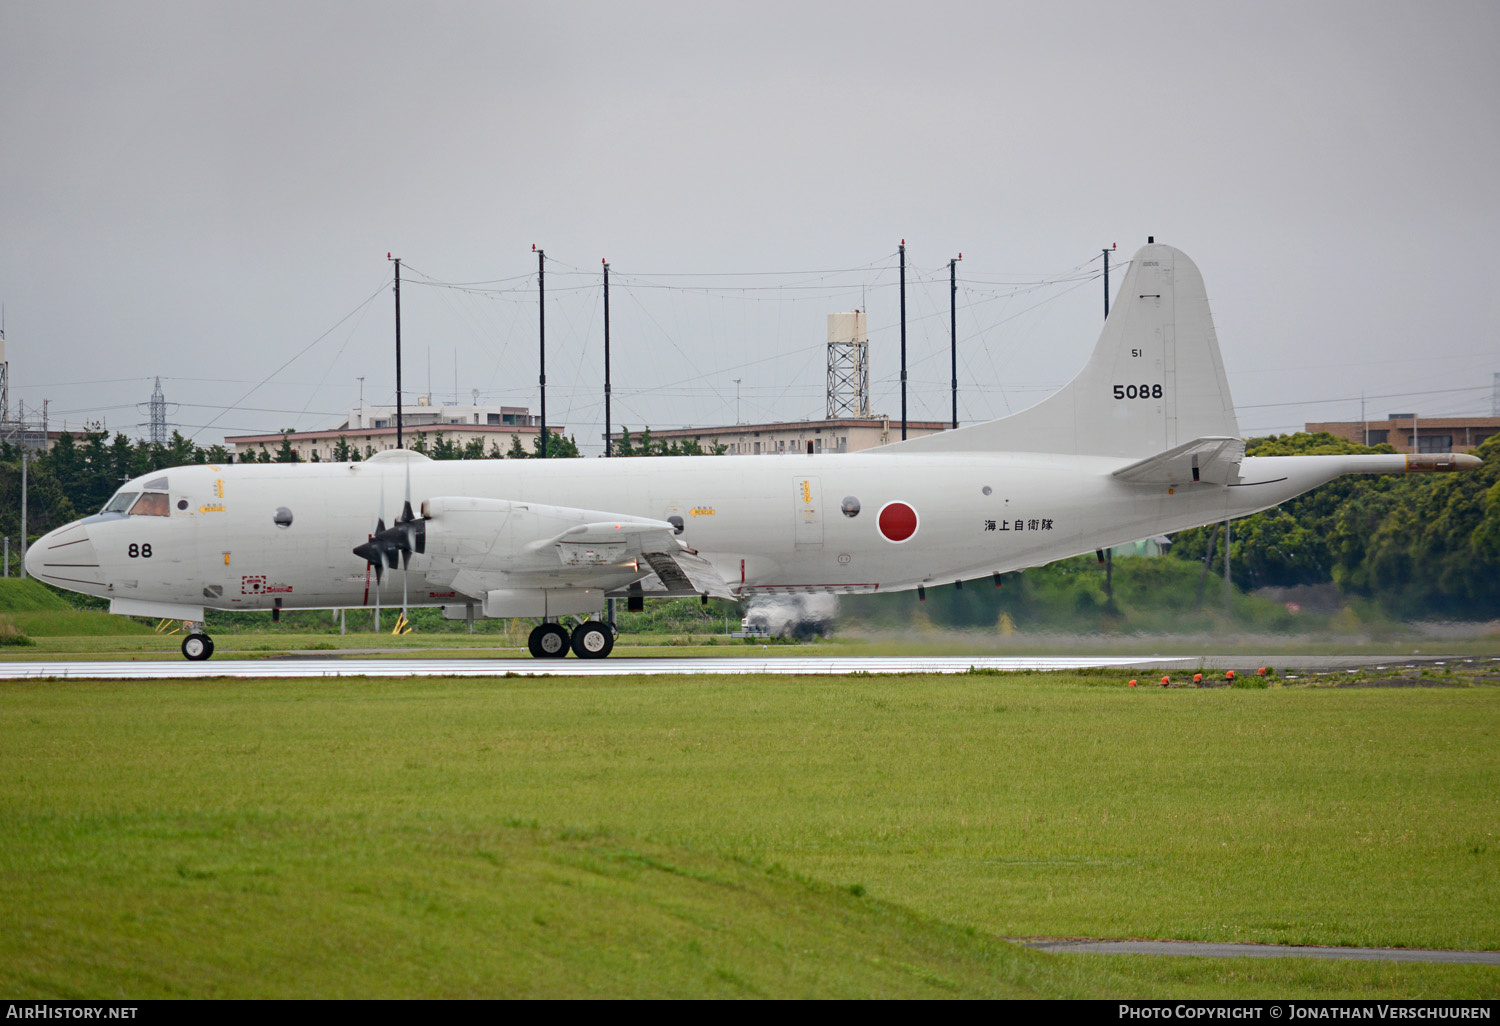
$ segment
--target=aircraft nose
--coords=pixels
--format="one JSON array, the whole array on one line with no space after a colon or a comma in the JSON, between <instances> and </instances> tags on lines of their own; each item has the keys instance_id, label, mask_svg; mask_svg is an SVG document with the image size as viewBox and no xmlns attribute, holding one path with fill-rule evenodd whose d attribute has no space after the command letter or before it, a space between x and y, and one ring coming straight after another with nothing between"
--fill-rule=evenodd
<instances>
[{"instance_id":1,"label":"aircraft nose","mask_svg":"<svg viewBox=\"0 0 1500 1026\"><path fill-rule=\"evenodd\" d=\"M96 551L86 528L80 523L74 523L46 534L28 549L24 562L27 573L34 578L70 590L104 586L104 579Z\"/></svg>"}]
</instances>

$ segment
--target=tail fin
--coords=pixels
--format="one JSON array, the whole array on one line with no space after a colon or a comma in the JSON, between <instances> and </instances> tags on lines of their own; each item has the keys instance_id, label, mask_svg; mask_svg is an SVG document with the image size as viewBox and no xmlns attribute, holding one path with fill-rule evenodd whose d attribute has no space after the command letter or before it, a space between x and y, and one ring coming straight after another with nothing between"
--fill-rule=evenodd
<instances>
[{"instance_id":1,"label":"tail fin","mask_svg":"<svg viewBox=\"0 0 1500 1026\"><path fill-rule=\"evenodd\" d=\"M1134 257L1093 354L1083 371L1065 388L1033 407L1006 418L880 447L876 452L1022 451L1136 457L1152 456L1201 437L1230 438L1240 435L1202 279L1197 267L1185 254L1167 245L1152 244L1141 248Z\"/></svg>"}]
</instances>

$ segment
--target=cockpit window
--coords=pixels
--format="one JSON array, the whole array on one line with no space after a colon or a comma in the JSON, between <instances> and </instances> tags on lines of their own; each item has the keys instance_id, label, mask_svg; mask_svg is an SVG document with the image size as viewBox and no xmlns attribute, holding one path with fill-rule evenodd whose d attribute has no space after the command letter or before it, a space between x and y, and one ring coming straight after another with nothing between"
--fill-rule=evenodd
<instances>
[{"instance_id":1,"label":"cockpit window","mask_svg":"<svg viewBox=\"0 0 1500 1026\"><path fill-rule=\"evenodd\" d=\"M131 516L169 516L168 494L160 492L146 492L142 494L129 511Z\"/></svg>"},{"instance_id":2,"label":"cockpit window","mask_svg":"<svg viewBox=\"0 0 1500 1026\"><path fill-rule=\"evenodd\" d=\"M164 476L151 480L145 484L144 488L151 490L168 491L168 478Z\"/></svg>"},{"instance_id":3,"label":"cockpit window","mask_svg":"<svg viewBox=\"0 0 1500 1026\"><path fill-rule=\"evenodd\" d=\"M112 512L124 512L128 510L138 494L137 492L121 492L116 494L101 512L107 513Z\"/></svg>"}]
</instances>

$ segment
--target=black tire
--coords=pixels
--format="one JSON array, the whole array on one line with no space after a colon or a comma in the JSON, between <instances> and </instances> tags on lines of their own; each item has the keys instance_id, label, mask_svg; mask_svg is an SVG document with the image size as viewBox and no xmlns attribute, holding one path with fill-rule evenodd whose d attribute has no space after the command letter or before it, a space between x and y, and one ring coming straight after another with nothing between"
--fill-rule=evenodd
<instances>
[{"instance_id":1,"label":"black tire","mask_svg":"<svg viewBox=\"0 0 1500 1026\"><path fill-rule=\"evenodd\" d=\"M184 638L181 647L182 653L187 660L194 661L207 660L213 653L213 642L207 635L195 633Z\"/></svg>"},{"instance_id":2,"label":"black tire","mask_svg":"<svg viewBox=\"0 0 1500 1026\"><path fill-rule=\"evenodd\" d=\"M539 625L532 631L528 640L528 649L534 658L562 658L566 656L569 648L569 635L565 628L555 623L544 623Z\"/></svg>"},{"instance_id":3,"label":"black tire","mask_svg":"<svg viewBox=\"0 0 1500 1026\"><path fill-rule=\"evenodd\" d=\"M572 632L571 647L576 656L587 659L598 659L607 657L611 652L614 642L614 634L609 625L598 621L587 621Z\"/></svg>"}]
</instances>

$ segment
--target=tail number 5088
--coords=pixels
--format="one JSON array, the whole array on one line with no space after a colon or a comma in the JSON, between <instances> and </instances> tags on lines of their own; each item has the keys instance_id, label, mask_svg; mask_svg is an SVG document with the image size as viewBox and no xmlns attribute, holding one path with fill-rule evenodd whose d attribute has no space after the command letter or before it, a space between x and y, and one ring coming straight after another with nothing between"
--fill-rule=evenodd
<instances>
[{"instance_id":1,"label":"tail number 5088","mask_svg":"<svg viewBox=\"0 0 1500 1026\"><path fill-rule=\"evenodd\" d=\"M1118 399L1146 399L1161 398L1163 394L1162 384L1137 384L1125 385L1115 384L1113 388L1113 398Z\"/></svg>"}]
</instances>

